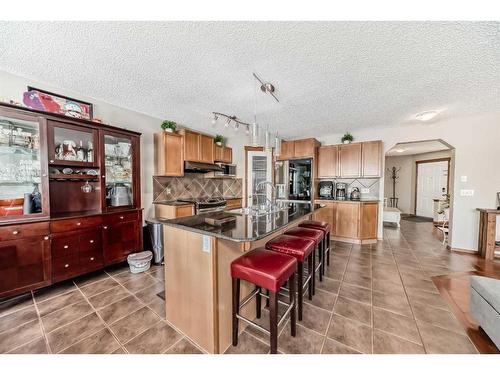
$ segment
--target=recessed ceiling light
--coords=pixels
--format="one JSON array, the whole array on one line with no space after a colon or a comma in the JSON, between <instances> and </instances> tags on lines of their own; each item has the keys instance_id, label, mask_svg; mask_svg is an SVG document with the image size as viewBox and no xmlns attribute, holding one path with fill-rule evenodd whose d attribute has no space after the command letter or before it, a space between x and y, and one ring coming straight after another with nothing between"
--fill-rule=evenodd
<instances>
[{"instance_id":1,"label":"recessed ceiling light","mask_svg":"<svg viewBox=\"0 0 500 375\"><path fill-rule=\"evenodd\" d=\"M437 115L441 112L437 110L430 110L432 111L427 111L419 113L415 115L415 119L422 122L426 122L431 120L437 116Z\"/></svg>"}]
</instances>

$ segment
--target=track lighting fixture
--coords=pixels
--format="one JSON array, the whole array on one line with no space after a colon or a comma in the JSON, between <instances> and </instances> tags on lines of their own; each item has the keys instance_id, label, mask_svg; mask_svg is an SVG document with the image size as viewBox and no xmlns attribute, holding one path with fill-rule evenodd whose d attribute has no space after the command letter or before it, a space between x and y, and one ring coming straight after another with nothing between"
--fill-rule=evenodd
<instances>
[{"instance_id":1,"label":"track lighting fixture","mask_svg":"<svg viewBox=\"0 0 500 375\"><path fill-rule=\"evenodd\" d=\"M218 115L214 113L214 118L213 116L212 124L215 125L217 124L218 116Z\"/></svg>"}]
</instances>

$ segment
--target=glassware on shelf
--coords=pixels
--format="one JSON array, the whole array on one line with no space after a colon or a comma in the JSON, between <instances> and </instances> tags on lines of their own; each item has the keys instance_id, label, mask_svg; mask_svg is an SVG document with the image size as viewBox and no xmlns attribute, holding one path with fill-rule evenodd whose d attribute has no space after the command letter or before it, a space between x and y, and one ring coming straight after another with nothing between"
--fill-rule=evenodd
<instances>
[{"instance_id":1,"label":"glassware on shelf","mask_svg":"<svg viewBox=\"0 0 500 375\"><path fill-rule=\"evenodd\" d=\"M132 143L130 139L117 137L109 135L105 135L104 140L105 165L106 181L106 201L108 206L121 206L133 204L133 182L132 168L133 164L132 151Z\"/></svg>"},{"instance_id":2,"label":"glassware on shelf","mask_svg":"<svg viewBox=\"0 0 500 375\"><path fill-rule=\"evenodd\" d=\"M93 149L89 156L89 151L93 145L93 133L90 131L84 131L61 127L54 127L53 130L54 137L53 142L54 148L52 156L57 160L81 162L93 162L94 160Z\"/></svg>"},{"instance_id":3,"label":"glassware on shelf","mask_svg":"<svg viewBox=\"0 0 500 375\"><path fill-rule=\"evenodd\" d=\"M38 121L8 117L0 115L0 217L28 215L42 212L42 197L44 193L41 189L41 161L39 137L40 130Z\"/></svg>"}]
</instances>

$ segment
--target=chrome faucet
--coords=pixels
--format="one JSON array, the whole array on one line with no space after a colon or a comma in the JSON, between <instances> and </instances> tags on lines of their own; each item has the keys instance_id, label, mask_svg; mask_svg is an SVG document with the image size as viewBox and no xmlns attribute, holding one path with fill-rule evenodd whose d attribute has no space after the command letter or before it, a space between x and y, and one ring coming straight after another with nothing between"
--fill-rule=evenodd
<instances>
[{"instance_id":1,"label":"chrome faucet","mask_svg":"<svg viewBox=\"0 0 500 375\"><path fill-rule=\"evenodd\" d=\"M269 208L273 208L276 207L276 187L269 181L262 181L257 184L253 193L254 198L259 196L260 195L264 195L265 198L269 205ZM258 194L258 192L264 185L268 185L271 187L272 191L271 199L267 198L267 194Z\"/></svg>"}]
</instances>

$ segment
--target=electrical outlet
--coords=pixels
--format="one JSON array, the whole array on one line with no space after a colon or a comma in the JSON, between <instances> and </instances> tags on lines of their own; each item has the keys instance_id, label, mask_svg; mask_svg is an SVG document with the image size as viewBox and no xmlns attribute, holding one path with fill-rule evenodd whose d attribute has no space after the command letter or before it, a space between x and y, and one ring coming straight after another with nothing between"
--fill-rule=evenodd
<instances>
[{"instance_id":1,"label":"electrical outlet","mask_svg":"<svg viewBox=\"0 0 500 375\"><path fill-rule=\"evenodd\" d=\"M370 193L370 189L368 188L361 188L361 192L362 194L366 194Z\"/></svg>"},{"instance_id":2,"label":"electrical outlet","mask_svg":"<svg viewBox=\"0 0 500 375\"><path fill-rule=\"evenodd\" d=\"M460 192L460 196L465 197L470 197L474 195L474 190L466 189L461 189Z\"/></svg>"},{"instance_id":3,"label":"electrical outlet","mask_svg":"<svg viewBox=\"0 0 500 375\"><path fill-rule=\"evenodd\" d=\"M165 192L167 193L165 194L171 194L171 188L166 188Z\"/></svg>"}]
</instances>

